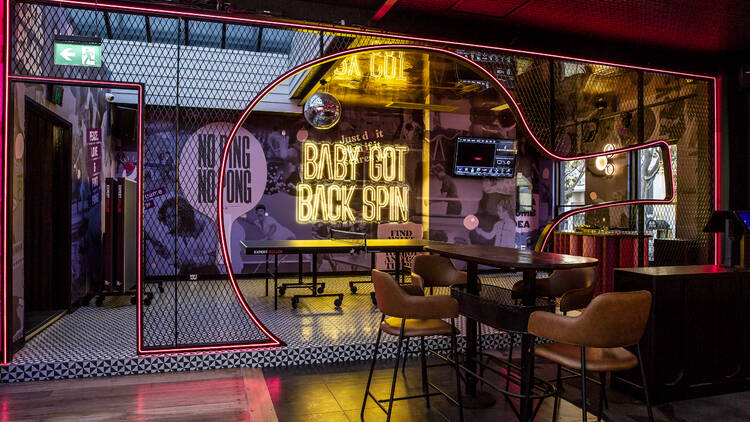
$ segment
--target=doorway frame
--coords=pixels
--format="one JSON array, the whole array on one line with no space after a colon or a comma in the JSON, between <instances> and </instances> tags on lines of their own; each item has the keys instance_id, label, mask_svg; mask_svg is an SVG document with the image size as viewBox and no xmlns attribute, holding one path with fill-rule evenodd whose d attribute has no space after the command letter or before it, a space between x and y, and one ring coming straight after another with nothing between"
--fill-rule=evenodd
<instances>
[{"instance_id":1,"label":"doorway frame","mask_svg":"<svg viewBox=\"0 0 750 422\"><path fill-rule=\"evenodd\" d=\"M66 223L64 234L61 239L64 250L64 267L57 269L63 271L64 284L63 291L65 298L65 307L59 312L43 323L42 327L57 319L63 314L70 311L72 303L71 274L72 265L71 261L72 257L71 249L72 233L71 208L69 203L72 198L72 193L69 189L67 193L68 205L65 209L63 218ZM67 145L67 163L68 167L72 166L72 124L48 108L26 95L24 99L25 117L30 110L57 126L61 126L66 131L64 141ZM30 327L26 327L26 280L24 277L24 308L23 337L12 345L14 350L23 345L30 338L26 337ZM28 232L26 224L26 208L29 204L27 200L27 182L24 181L24 237ZM72 177L69 170L65 181L68 187L72 187ZM28 174L28 162L24 160L24 180ZM24 119L24 128L28 133L28 120ZM38 332L41 327L34 327L34 331ZM24 256L24 266L28 265ZM24 144L28 138L24 136ZM26 239L24 239L24 248L26 245ZM28 148L24 147L24 151L28 151ZM13 180L10 181L12 187Z\"/></svg>"},{"instance_id":2,"label":"doorway frame","mask_svg":"<svg viewBox=\"0 0 750 422\"><path fill-rule=\"evenodd\" d=\"M141 298L142 260L142 221L143 199L142 173L143 167L142 147L143 141L143 117L145 84L137 83L110 81L99 81L63 78L49 78L11 75L5 74L6 80L4 84L5 94L5 100L4 139L12 139L13 128L8 124L13 112L8 105L13 104L14 94L11 88L12 84L17 83L55 84L60 85L132 90L137 92L138 96L137 113L137 138L138 172L136 181L138 194L137 254L138 260L136 297ZM12 266L8 266L3 276L2 297L2 308L0 315L2 322L2 330L0 330L0 364L5 364L11 362L13 353L12 330L9 315L13 313L12 304L12 289L8 285L8 280L12 280ZM5 221L12 221L12 211L6 209L7 215ZM140 327L141 314L140 306L138 306L137 319ZM5 153L9 154L12 147L10 144L5 146ZM8 181L8 192L12 192L12 182ZM10 238L12 229L3 234ZM138 334L140 342L140 332Z\"/></svg>"}]
</instances>

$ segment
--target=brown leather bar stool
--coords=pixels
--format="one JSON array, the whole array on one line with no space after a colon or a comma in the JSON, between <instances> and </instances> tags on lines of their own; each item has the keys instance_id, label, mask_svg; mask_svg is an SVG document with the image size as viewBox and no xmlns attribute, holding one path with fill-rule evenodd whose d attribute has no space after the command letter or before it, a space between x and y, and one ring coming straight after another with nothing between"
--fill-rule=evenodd
<instances>
[{"instance_id":1,"label":"brown leather bar stool","mask_svg":"<svg viewBox=\"0 0 750 422\"><path fill-rule=\"evenodd\" d=\"M592 301L597 277L595 267L553 271L547 278L538 278L535 285L536 296L553 299L560 298L559 309L564 315L570 311L583 309ZM512 299L518 299L522 298L525 287L523 279L513 284L512 291ZM513 361L513 350L515 346L515 337L514 333L510 333L510 342L508 352L508 363ZM506 381L506 389L508 386L508 381Z\"/></svg>"},{"instance_id":2,"label":"brown leather bar stool","mask_svg":"<svg viewBox=\"0 0 750 422\"><path fill-rule=\"evenodd\" d=\"M418 294L418 289L422 289L423 296L428 287L430 295L433 295L433 287L442 287L465 286L467 282L467 276L466 272L457 270L450 259L439 255L418 255L413 258L411 269L411 285L402 285L402 287L407 287L408 294ZM406 352L405 357L409 355L409 340L407 337L405 347ZM405 358L402 365L402 372L405 372L406 358Z\"/></svg>"},{"instance_id":3,"label":"brown leather bar stool","mask_svg":"<svg viewBox=\"0 0 750 422\"><path fill-rule=\"evenodd\" d=\"M640 366L641 380L643 384L649 420L653 422L653 415L649 399L645 373L642 363L639 342L644 332L649 317L651 305L651 293L647 291L629 292L606 293L595 297L580 316L568 317L549 312L536 311L531 314L528 324L528 332L536 336L556 342L536 346L535 354L557 364L557 390L553 412L553 421L556 420L561 382L560 370L561 366L580 372L582 383L582 418L586 420L586 370L604 373L627 370ZM636 356L623 347L636 345ZM601 377L601 392L606 388L606 377ZM599 418L601 418L603 397L599 405Z\"/></svg>"},{"instance_id":4,"label":"brown leather bar stool","mask_svg":"<svg viewBox=\"0 0 750 422\"><path fill-rule=\"evenodd\" d=\"M467 276L466 272L457 270L450 259L439 255L418 255L413 258L411 269L411 283L415 285L420 286L424 289L429 288L432 295L434 287L451 287L459 285L466 285L467 281Z\"/></svg>"},{"instance_id":5,"label":"brown leather bar stool","mask_svg":"<svg viewBox=\"0 0 750 422\"><path fill-rule=\"evenodd\" d=\"M394 401L415 398L424 398L428 407L430 406L429 397L440 394L459 407L459 420L463 422L463 411L456 335L458 331L455 326L455 319L458 315L458 303L454 298L447 296L431 296L409 295L389 274L376 270L372 270L372 279L377 299L377 305L383 315L374 347L374 351L361 411L361 418L363 418L368 397L373 399L378 406L388 415L386 421L390 420ZM455 370L457 394L455 399L428 381L427 374L427 358L424 336L449 336L451 340L452 360L432 350L428 351L451 364ZM421 345L422 395L394 397L396 381L401 357L403 340L412 337L420 337ZM372 377L377 358L381 337L383 333L398 337L395 365L389 399L378 400L370 391ZM389 402L387 410L381 403ZM442 320L450 318L450 324ZM430 386L436 391L431 394Z\"/></svg>"},{"instance_id":6,"label":"brown leather bar stool","mask_svg":"<svg viewBox=\"0 0 750 422\"><path fill-rule=\"evenodd\" d=\"M564 313L573 310L577 310L585 308L589 304L593 297L597 276L595 267L582 268L563 270L558 270L551 273L549 277L536 279L535 287L536 295L540 297L553 298L560 298L560 311ZM512 298L517 299L522 298L525 285L524 281L520 280L513 285L512 290Z\"/></svg>"}]
</instances>

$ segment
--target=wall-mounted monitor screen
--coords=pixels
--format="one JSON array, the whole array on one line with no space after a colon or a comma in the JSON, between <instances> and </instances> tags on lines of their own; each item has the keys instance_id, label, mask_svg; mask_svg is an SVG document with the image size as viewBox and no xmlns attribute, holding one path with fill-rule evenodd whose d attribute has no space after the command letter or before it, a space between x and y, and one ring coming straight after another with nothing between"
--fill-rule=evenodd
<instances>
[{"instance_id":1,"label":"wall-mounted monitor screen","mask_svg":"<svg viewBox=\"0 0 750 422\"><path fill-rule=\"evenodd\" d=\"M508 139L480 138L472 137L458 137L456 147L454 174L458 176L469 176L514 178L514 172L516 156L516 141Z\"/></svg>"}]
</instances>

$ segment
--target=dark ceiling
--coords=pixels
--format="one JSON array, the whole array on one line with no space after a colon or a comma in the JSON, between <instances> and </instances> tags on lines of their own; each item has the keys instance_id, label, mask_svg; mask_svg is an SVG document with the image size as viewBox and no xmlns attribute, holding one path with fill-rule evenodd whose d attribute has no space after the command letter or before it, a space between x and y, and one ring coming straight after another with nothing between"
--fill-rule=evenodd
<instances>
[{"instance_id":1,"label":"dark ceiling","mask_svg":"<svg viewBox=\"0 0 750 422\"><path fill-rule=\"evenodd\" d=\"M396 32L575 56L579 57L707 72L717 71L723 61L736 59L750 50L750 1L744 0L358 0L286 0L172 0L176 2L215 8L232 13L265 13L284 18L370 27Z\"/></svg>"}]
</instances>

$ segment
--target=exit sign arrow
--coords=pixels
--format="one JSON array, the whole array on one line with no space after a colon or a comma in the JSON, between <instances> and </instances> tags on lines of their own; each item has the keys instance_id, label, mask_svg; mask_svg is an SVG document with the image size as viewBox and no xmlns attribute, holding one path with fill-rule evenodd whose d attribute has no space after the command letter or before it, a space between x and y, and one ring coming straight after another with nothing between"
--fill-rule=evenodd
<instances>
[{"instance_id":1,"label":"exit sign arrow","mask_svg":"<svg viewBox=\"0 0 750 422\"><path fill-rule=\"evenodd\" d=\"M65 60L69 62L70 62L72 58L76 56L75 52L69 47L67 48L66 48L60 52L60 56Z\"/></svg>"}]
</instances>

